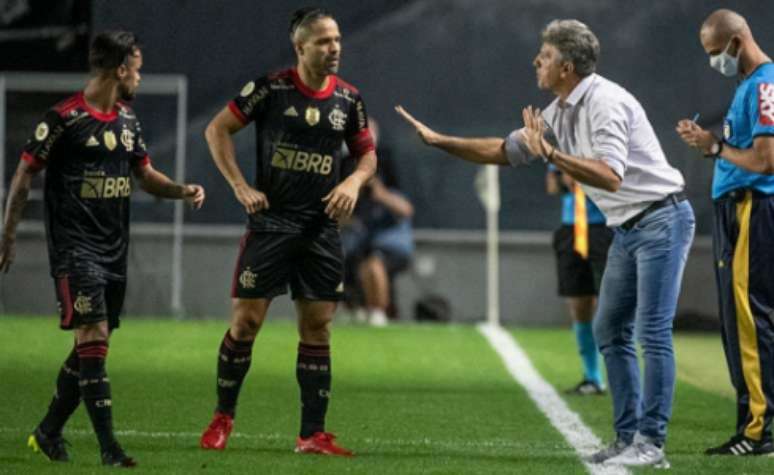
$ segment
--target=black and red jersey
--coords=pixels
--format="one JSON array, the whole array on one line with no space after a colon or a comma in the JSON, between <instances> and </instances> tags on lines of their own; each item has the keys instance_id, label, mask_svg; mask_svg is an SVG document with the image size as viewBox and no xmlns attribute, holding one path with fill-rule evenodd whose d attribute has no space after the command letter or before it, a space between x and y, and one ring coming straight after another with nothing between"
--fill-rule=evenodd
<instances>
[{"instance_id":1,"label":"black and red jersey","mask_svg":"<svg viewBox=\"0 0 774 475\"><path fill-rule=\"evenodd\" d=\"M132 109L120 101L109 115L93 109L84 101L83 93L78 93L61 102L48 111L25 146L22 158L36 169L46 168L44 191L46 228L52 276L84 272L120 280L125 278L127 251L129 238L130 194L132 190L131 169L150 163L142 137L140 124Z\"/></svg>"},{"instance_id":2,"label":"black and red jersey","mask_svg":"<svg viewBox=\"0 0 774 475\"><path fill-rule=\"evenodd\" d=\"M324 214L325 204L321 201L339 182L345 141L352 157L359 157L375 149L369 129L365 105L357 89L334 75L330 76L325 90L315 91L303 84L294 68L247 82L236 98L229 102L229 108L243 124L254 122L256 131L257 161L255 187L267 196L271 208L250 216L248 227L253 230L296 233L336 224Z\"/></svg>"}]
</instances>

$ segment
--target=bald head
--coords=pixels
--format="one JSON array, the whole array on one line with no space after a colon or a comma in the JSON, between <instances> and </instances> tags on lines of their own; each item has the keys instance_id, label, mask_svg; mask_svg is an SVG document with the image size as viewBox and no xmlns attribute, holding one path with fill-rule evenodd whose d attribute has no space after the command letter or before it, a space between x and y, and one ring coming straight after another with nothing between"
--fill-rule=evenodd
<instances>
[{"instance_id":1,"label":"bald head","mask_svg":"<svg viewBox=\"0 0 774 475\"><path fill-rule=\"evenodd\" d=\"M714 44L721 43L725 45L729 41L735 36L741 39L751 38L751 31L744 17L733 11L728 9L719 9L709 15L702 25L700 36L703 43L710 43Z\"/></svg>"}]
</instances>

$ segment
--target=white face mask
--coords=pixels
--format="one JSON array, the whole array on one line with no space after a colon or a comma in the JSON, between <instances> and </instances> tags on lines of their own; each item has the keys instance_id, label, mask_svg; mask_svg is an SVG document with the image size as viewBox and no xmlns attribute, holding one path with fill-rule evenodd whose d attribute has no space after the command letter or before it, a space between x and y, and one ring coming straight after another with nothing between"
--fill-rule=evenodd
<instances>
[{"instance_id":1,"label":"white face mask","mask_svg":"<svg viewBox=\"0 0 774 475\"><path fill-rule=\"evenodd\" d=\"M735 58L728 53L733 39L733 37L728 43L724 51L716 55L711 55L709 61L711 67L727 77L733 77L738 75L739 69L739 60L741 49L741 47Z\"/></svg>"}]
</instances>

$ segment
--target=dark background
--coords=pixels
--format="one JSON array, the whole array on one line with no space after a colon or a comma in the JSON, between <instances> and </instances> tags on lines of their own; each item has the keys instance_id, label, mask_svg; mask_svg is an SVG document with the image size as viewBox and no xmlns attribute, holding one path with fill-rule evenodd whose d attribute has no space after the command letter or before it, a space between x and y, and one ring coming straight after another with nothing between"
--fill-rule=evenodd
<instances>
[{"instance_id":1,"label":"dark background","mask_svg":"<svg viewBox=\"0 0 774 475\"><path fill-rule=\"evenodd\" d=\"M774 10L757 1L724 2L691 0L629 1L597 0L552 1L462 0L414 1L405 0L337 1L319 2L336 14L343 37L342 77L360 88L370 113L381 121L383 140L392 150L403 189L416 204L416 227L474 229L484 226L484 217L472 186L477 167L445 158L441 152L424 147L392 110L398 102L440 131L467 136L502 136L521 125L520 109L527 104L546 105L553 97L536 89L532 60L540 46L539 32L553 18L576 18L590 25L603 46L598 72L628 88L643 104L670 160L685 176L696 209L700 233L709 231L711 210L708 196L712 166L680 143L673 129L677 120L701 113L700 124L718 129L736 84L711 70L698 40L698 27L709 12L723 5L745 14L762 49L774 54ZM206 185L209 200L203 210L186 216L192 222L243 222L243 212L210 159L202 135L206 122L249 80L268 71L290 66L295 61L286 30L291 11L309 2L287 1L188 0L68 1L0 0L0 70L84 70L88 36L99 30L120 28L135 31L144 43L144 73L180 73L189 78L188 179ZM501 170L503 201L501 227L507 230L545 230L554 228L559 218L559 200L544 195L544 167L536 164L526 168ZM136 103L156 166L171 172L174 153L174 100L140 95ZM33 131L38 115L56 99L54 95L9 95L7 181L16 162L23 139ZM249 128L237 136L238 155L245 173L252 174L253 132ZM169 219L171 208L146 206L137 210L136 219ZM49 26L66 27L58 34L29 40L28 33Z\"/></svg>"}]
</instances>

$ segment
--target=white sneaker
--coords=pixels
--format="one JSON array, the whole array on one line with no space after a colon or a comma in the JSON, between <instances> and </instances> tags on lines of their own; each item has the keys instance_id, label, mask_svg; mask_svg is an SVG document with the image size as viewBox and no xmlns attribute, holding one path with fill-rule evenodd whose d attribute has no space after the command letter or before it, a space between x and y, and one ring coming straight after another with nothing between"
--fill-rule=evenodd
<instances>
[{"instance_id":1,"label":"white sneaker","mask_svg":"<svg viewBox=\"0 0 774 475\"><path fill-rule=\"evenodd\" d=\"M365 309L361 307L357 307L352 314L355 323L362 324L364 324L368 322L368 315Z\"/></svg>"},{"instance_id":2,"label":"white sneaker","mask_svg":"<svg viewBox=\"0 0 774 475\"><path fill-rule=\"evenodd\" d=\"M641 466L652 466L655 468L666 469L670 468L670 463L666 460L663 447L657 446L651 439L638 433L635 436L634 442L619 454L604 461L604 465Z\"/></svg>"},{"instance_id":3,"label":"white sneaker","mask_svg":"<svg viewBox=\"0 0 774 475\"><path fill-rule=\"evenodd\" d=\"M386 327L388 324L388 319L385 312L380 309L373 309L369 311L369 325L376 327Z\"/></svg>"},{"instance_id":4,"label":"white sneaker","mask_svg":"<svg viewBox=\"0 0 774 475\"><path fill-rule=\"evenodd\" d=\"M629 447L632 445L617 437L612 443L596 452L584 458L585 461L589 463L600 464L610 459L619 455Z\"/></svg>"}]
</instances>

